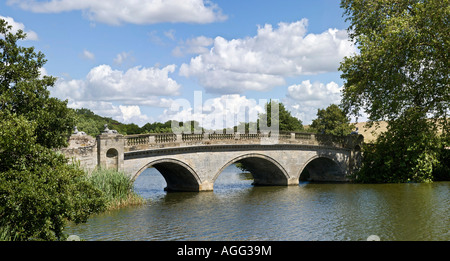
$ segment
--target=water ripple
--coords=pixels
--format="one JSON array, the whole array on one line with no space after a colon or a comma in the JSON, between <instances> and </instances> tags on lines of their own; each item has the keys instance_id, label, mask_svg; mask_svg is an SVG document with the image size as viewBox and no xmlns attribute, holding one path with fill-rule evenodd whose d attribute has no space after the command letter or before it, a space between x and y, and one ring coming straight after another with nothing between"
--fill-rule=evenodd
<instances>
[{"instance_id":1,"label":"water ripple","mask_svg":"<svg viewBox=\"0 0 450 261\"><path fill-rule=\"evenodd\" d=\"M163 191L165 182L156 170L152 169L143 173L137 181L136 190L150 200L145 206L127 208L94 216L85 224L68 226L66 233L77 234L86 240L270 240L366 240L369 235L377 235L383 240L450 240L450 182L438 182L431 184L381 184L377 185L345 184L303 184L299 186L281 187L253 187L250 180L240 180L235 177L227 179L227 175L237 174L235 170L226 170L219 178L213 192L191 193L167 193Z\"/></svg>"}]
</instances>

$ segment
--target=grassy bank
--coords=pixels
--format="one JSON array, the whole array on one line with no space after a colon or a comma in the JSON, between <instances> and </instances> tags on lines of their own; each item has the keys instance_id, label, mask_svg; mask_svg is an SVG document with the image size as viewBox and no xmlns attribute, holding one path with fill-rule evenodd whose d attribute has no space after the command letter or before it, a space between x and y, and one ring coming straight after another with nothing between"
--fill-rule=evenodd
<instances>
[{"instance_id":1,"label":"grassy bank","mask_svg":"<svg viewBox=\"0 0 450 261\"><path fill-rule=\"evenodd\" d=\"M114 170L106 169L95 169L91 174L88 179L98 188L103 192L106 200L106 204L107 210L111 210L116 209L127 206L144 204L145 200L140 196L135 193L133 189L133 183L125 173Z\"/></svg>"}]
</instances>

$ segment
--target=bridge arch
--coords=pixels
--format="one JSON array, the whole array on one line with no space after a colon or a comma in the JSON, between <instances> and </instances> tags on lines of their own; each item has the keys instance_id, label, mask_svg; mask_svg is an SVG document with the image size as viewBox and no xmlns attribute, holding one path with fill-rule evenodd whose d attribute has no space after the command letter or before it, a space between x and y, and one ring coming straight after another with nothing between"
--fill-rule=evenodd
<instances>
[{"instance_id":1,"label":"bridge arch","mask_svg":"<svg viewBox=\"0 0 450 261\"><path fill-rule=\"evenodd\" d=\"M159 171L164 178L167 184L165 190L170 191L191 191L198 192L201 183L199 178L197 174L190 166L183 162L175 159L166 158L168 159L161 159L149 162L140 169L133 177L133 181L146 169L152 166Z\"/></svg>"},{"instance_id":2,"label":"bridge arch","mask_svg":"<svg viewBox=\"0 0 450 261\"><path fill-rule=\"evenodd\" d=\"M346 181L345 172L343 168L339 162L334 158L327 155L316 155L308 160L302 167L299 172L298 176L300 181Z\"/></svg>"},{"instance_id":3,"label":"bridge arch","mask_svg":"<svg viewBox=\"0 0 450 261\"><path fill-rule=\"evenodd\" d=\"M274 159L266 155L254 153L249 153L234 158L230 160L224 165L223 165L215 175L212 181L215 182L224 169L231 165L235 163L240 162L249 170L252 175L254 179L253 185L257 186L259 185L263 186L272 185L276 186L281 185L288 185L289 176L286 171L281 164Z\"/></svg>"}]
</instances>

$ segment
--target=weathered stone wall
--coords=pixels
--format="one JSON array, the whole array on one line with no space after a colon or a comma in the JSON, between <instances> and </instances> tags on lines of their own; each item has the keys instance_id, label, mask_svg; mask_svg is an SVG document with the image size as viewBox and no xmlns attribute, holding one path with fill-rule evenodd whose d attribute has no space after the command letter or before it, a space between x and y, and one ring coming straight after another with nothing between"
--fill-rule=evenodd
<instances>
[{"instance_id":1,"label":"weathered stone wall","mask_svg":"<svg viewBox=\"0 0 450 261\"><path fill-rule=\"evenodd\" d=\"M125 139L123 135L118 134L104 133L100 134L102 135L97 136L97 157L98 165L103 168L113 169L121 171L124 171L124 145Z\"/></svg>"},{"instance_id":2,"label":"weathered stone wall","mask_svg":"<svg viewBox=\"0 0 450 261\"><path fill-rule=\"evenodd\" d=\"M69 161L69 163L78 163L84 169L90 173L96 168L98 164L97 155L97 145L96 140L92 137L88 135L75 134L70 136L69 141L69 146L60 150L66 157Z\"/></svg>"}]
</instances>

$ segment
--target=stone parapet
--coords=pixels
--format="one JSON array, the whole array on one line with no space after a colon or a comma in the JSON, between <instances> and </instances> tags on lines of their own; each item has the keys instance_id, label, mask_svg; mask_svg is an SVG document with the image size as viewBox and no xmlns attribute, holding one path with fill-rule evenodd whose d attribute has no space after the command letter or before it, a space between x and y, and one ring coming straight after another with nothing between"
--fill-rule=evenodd
<instances>
[{"instance_id":1,"label":"stone parapet","mask_svg":"<svg viewBox=\"0 0 450 261\"><path fill-rule=\"evenodd\" d=\"M125 152L131 151L163 148L170 147L178 147L200 145L236 144L293 144L312 145L354 149L357 145L361 146L363 139L362 135L350 135L343 137L310 133L282 133L274 135L259 133L252 134L244 133L225 134L219 133L189 134L177 134L169 133L167 134L151 134L129 135L125 136Z\"/></svg>"}]
</instances>

